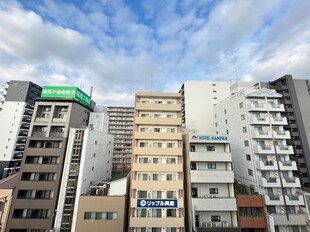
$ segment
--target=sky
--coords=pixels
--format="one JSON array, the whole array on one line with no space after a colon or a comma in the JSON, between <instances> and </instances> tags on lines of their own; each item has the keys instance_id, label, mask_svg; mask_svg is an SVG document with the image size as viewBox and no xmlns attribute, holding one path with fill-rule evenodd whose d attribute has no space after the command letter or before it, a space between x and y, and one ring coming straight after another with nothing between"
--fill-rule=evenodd
<instances>
[{"instance_id":1,"label":"sky","mask_svg":"<svg viewBox=\"0 0 310 232\"><path fill-rule=\"evenodd\" d=\"M186 80L249 81L253 82L274 80L286 74L292 74L295 79L310 79L310 0L226 0L220 1L200 0L73 0L0 0L0 83L12 80L28 80L40 85L66 85L79 87L88 94L93 85L93 98L98 105L133 106L134 93L140 91L177 92Z\"/></svg>"}]
</instances>

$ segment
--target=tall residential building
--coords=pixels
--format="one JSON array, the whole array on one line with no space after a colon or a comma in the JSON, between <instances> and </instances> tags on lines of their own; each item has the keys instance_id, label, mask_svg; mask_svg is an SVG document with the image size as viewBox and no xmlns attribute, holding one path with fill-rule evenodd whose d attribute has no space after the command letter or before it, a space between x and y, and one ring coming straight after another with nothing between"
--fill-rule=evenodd
<instances>
[{"instance_id":1,"label":"tall residential building","mask_svg":"<svg viewBox=\"0 0 310 232\"><path fill-rule=\"evenodd\" d=\"M290 155L294 154L293 147L286 143L286 139L290 139L290 132L284 129L287 124L287 119L283 114L285 111L283 104L278 103L281 95L273 90L267 89L263 89L247 88L240 91L217 104L214 109L216 121L217 131L219 134L228 133L231 139L231 148L235 175L237 180L264 195L271 226L277 232L299 231L306 226L305 216L300 213L300 206L304 205L303 197L300 193L300 183L299 178L294 177L292 171L297 169L296 162L290 160Z\"/></svg>"},{"instance_id":2,"label":"tall residential building","mask_svg":"<svg viewBox=\"0 0 310 232\"><path fill-rule=\"evenodd\" d=\"M68 138L70 128L87 127L90 113L92 109L90 97L76 87L53 87L47 86L43 88L41 96L36 102L33 116L31 120L30 128L20 172L20 179L17 185L14 195L14 200L12 204L9 219L7 226L7 231L12 232L17 231L21 232L32 231L49 231L53 228L61 181L62 177ZM80 149L81 145L80 141L75 144L76 150Z\"/></svg>"},{"instance_id":3,"label":"tall residential building","mask_svg":"<svg viewBox=\"0 0 310 232\"><path fill-rule=\"evenodd\" d=\"M299 177L303 188L307 188L309 191L310 183L310 112L310 80L299 80L293 79L291 75L286 75L274 81L269 82L269 88L275 89L278 93L282 94L282 98L280 98L280 102L284 105L286 116L288 124L284 126L286 130L290 130L291 137L287 140L287 144L292 145L294 150L294 154L291 154L291 159L297 162L297 170L293 171L296 177Z\"/></svg>"},{"instance_id":4,"label":"tall residential building","mask_svg":"<svg viewBox=\"0 0 310 232\"><path fill-rule=\"evenodd\" d=\"M237 220L237 210L236 199L234 193L234 174L232 168L232 160L229 141L227 135L205 134L187 134L183 136L184 147L185 169L187 195L186 193L187 219L186 225L189 225L188 231L196 231L201 232L205 231L220 232L239 232Z\"/></svg>"},{"instance_id":5,"label":"tall residential building","mask_svg":"<svg viewBox=\"0 0 310 232\"><path fill-rule=\"evenodd\" d=\"M55 231L67 232L76 231L78 204L81 195L85 194L90 191L91 186L104 180L111 179L113 142L114 138L113 135L109 135L107 127L103 130L99 130L102 123L102 118L108 118L107 112L91 112L89 121L92 123L88 128L71 128L69 135L67 148L62 177L55 222L54 227Z\"/></svg>"},{"instance_id":6,"label":"tall residential building","mask_svg":"<svg viewBox=\"0 0 310 232\"><path fill-rule=\"evenodd\" d=\"M112 172L114 174L119 173L126 172L130 170L132 150L132 137L133 129L134 107L114 107L110 106L112 107L108 107L109 119L109 133L114 135L114 147L113 151Z\"/></svg>"},{"instance_id":7,"label":"tall residential building","mask_svg":"<svg viewBox=\"0 0 310 232\"><path fill-rule=\"evenodd\" d=\"M0 142L0 179L4 178L11 174L19 170L24 151L30 123L36 98L40 96L41 92L41 87L29 81L16 81L12 80L12 81L5 83L1 91L0 100Z\"/></svg>"},{"instance_id":8,"label":"tall residential building","mask_svg":"<svg viewBox=\"0 0 310 232\"><path fill-rule=\"evenodd\" d=\"M195 133L215 133L215 130L213 117L214 115L213 110L213 106L230 95L231 82L207 81L186 81L182 86L179 92L181 93L182 97L182 118L183 128L187 131Z\"/></svg>"},{"instance_id":9,"label":"tall residential building","mask_svg":"<svg viewBox=\"0 0 310 232\"><path fill-rule=\"evenodd\" d=\"M183 166L182 143L181 104L181 96L176 93L141 93L136 94L135 100L133 149L131 173L130 201L129 220L129 232L136 232L148 231L159 232L186 232L184 220L185 216L184 199L184 181Z\"/></svg>"}]
</instances>

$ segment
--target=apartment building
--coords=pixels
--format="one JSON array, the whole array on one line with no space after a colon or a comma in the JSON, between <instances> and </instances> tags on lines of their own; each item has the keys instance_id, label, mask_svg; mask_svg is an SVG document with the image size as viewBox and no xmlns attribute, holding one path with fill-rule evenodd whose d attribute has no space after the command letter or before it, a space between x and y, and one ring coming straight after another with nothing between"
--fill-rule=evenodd
<instances>
[{"instance_id":1,"label":"apartment building","mask_svg":"<svg viewBox=\"0 0 310 232\"><path fill-rule=\"evenodd\" d=\"M187 197L186 196L187 218L187 223L192 231L200 231L239 232L237 220L237 210L236 199L234 195L234 174L232 168L232 159L230 151L229 139L227 135L205 134L187 134L183 136L184 147L185 169Z\"/></svg>"},{"instance_id":2,"label":"apartment building","mask_svg":"<svg viewBox=\"0 0 310 232\"><path fill-rule=\"evenodd\" d=\"M33 110L36 98L40 96L41 92L41 87L29 81L17 81L13 80L2 85L3 89L1 90L0 101L0 142L0 179L4 178L13 173L19 171L24 151Z\"/></svg>"},{"instance_id":3,"label":"apartment building","mask_svg":"<svg viewBox=\"0 0 310 232\"><path fill-rule=\"evenodd\" d=\"M80 196L89 192L92 185L105 180L111 179L113 142L114 136L108 134L108 130L100 130L101 119L104 117L108 117L105 112L90 112L90 121L93 123L87 128L71 128L69 134L68 142L61 183L54 226L54 230L65 232L76 231L77 213L78 209L77 204L79 202Z\"/></svg>"},{"instance_id":4,"label":"apartment building","mask_svg":"<svg viewBox=\"0 0 310 232\"><path fill-rule=\"evenodd\" d=\"M181 98L180 94L174 93L143 93L141 92L136 94L135 99L133 151L132 159L130 197L129 224L129 231L134 232L150 231L155 232L182 232L189 231L185 229L184 184L182 146L181 105Z\"/></svg>"},{"instance_id":5,"label":"apartment building","mask_svg":"<svg viewBox=\"0 0 310 232\"><path fill-rule=\"evenodd\" d=\"M134 107L114 107L110 106L112 107L108 107L109 119L109 133L114 135L114 145L113 154L112 169L112 173L115 174L129 171L130 170L132 150L132 135L133 131Z\"/></svg>"},{"instance_id":6,"label":"apartment building","mask_svg":"<svg viewBox=\"0 0 310 232\"><path fill-rule=\"evenodd\" d=\"M297 169L296 162L289 159L290 155L294 154L293 146L287 144L286 140L290 138L290 133L284 128L287 124L287 118L282 114L285 112L284 105L279 103L279 99L283 96L271 89L263 89L247 88L238 92L217 104L214 109L215 125L219 134L229 134L230 137L234 171L237 180L264 195L266 205L270 220L270 225L274 225L274 230L283 232L290 231L299 231L306 226L305 216L300 213L300 206L304 205L303 195L301 195L299 178L293 177L293 170Z\"/></svg>"},{"instance_id":7,"label":"apartment building","mask_svg":"<svg viewBox=\"0 0 310 232\"><path fill-rule=\"evenodd\" d=\"M310 107L309 103L310 99L310 80L301 80L293 79L291 75L286 75L274 81L268 82L270 88L274 89L282 95L280 102L284 105L285 113L286 119L287 117L288 124L284 126L286 130L290 131L291 138L287 139L287 144L291 145L294 150L294 154L291 154L291 158L297 163L297 170L293 170L295 176L300 178L302 188L303 188L309 191L310 183L310 116Z\"/></svg>"},{"instance_id":8,"label":"apartment building","mask_svg":"<svg viewBox=\"0 0 310 232\"><path fill-rule=\"evenodd\" d=\"M215 133L215 130L213 117L214 115L213 110L213 106L230 95L231 82L209 81L199 81L188 81L184 82L184 83L179 91L182 97L182 119L183 127L186 131L196 133Z\"/></svg>"},{"instance_id":9,"label":"apartment building","mask_svg":"<svg viewBox=\"0 0 310 232\"><path fill-rule=\"evenodd\" d=\"M8 232L47 231L53 229L54 220L57 212L57 205L64 164L66 157L67 142L70 128L87 127L90 113L92 111L91 98L77 88L73 87L63 87L45 86L42 91L41 98L38 98L35 104L33 118L32 116L29 132L29 136L25 145L25 150L20 172L20 178L17 184L11 208L7 229ZM77 144L78 148L80 148L80 144Z\"/></svg>"}]
</instances>

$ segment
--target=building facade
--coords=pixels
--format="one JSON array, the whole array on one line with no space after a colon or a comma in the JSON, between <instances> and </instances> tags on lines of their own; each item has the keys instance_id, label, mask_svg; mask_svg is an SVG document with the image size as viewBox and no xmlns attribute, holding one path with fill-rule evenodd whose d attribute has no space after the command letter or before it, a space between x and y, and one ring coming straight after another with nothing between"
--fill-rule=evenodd
<instances>
[{"instance_id":1,"label":"building facade","mask_svg":"<svg viewBox=\"0 0 310 232\"><path fill-rule=\"evenodd\" d=\"M184 184L182 146L181 101L181 95L174 93L137 93L135 99L134 124L133 154L132 158L130 198L129 223L129 231L134 232L150 231L159 232L183 232L188 231L185 229Z\"/></svg>"},{"instance_id":2,"label":"building facade","mask_svg":"<svg viewBox=\"0 0 310 232\"><path fill-rule=\"evenodd\" d=\"M13 173L19 171L24 151L34 106L36 98L40 96L41 92L41 87L29 81L11 81L4 84L0 97L0 142L0 179L4 178Z\"/></svg>"},{"instance_id":3,"label":"building facade","mask_svg":"<svg viewBox=\"0 0 310 232\"><path fill-rule=\"evenodd\" d=\"M63 171L69 131L70 127L87 127L90 113L92 109L90 105L90 98L84 95L77 88L69 89L65 87L61 90L54 88L44 87L42 93L42 98L37 99L31 121L30 128L20 172L20 177L14 195L14 200L12 204L9 219L7 226L7 232L13 232L15 231L24 232L33 230L38 231L49 231L53 228L60 187ZM82 103L81 95L89 104ZM77 97L72 96L79 93Z\"/></svg>"},{"instance_id":4,"label":"building facade","mask_svg":"<svg viewBox=\"0 0 310 232\"><path fill-rule=\"evenodd\" d=\"M284 105L285 111L285 115L287 119L288 123L285 127L286 130L290 131L291 137L287 139L287 143L292 146L294 150L294 154L291 154L291 158L297 163L297 170L294 170L294 176L299 177L301 182L302 188L309 190L310 188L310 117L310 107L309 103L310 99L310 80L299 80L293 79L291 75L286 75L274 81L269 82L269 88L275 89L279 93L282 95L280 102Z\"/></svg>"},{"instance_id":5,"label":"building facade","mask_svg":"<svg viewBox=\"0 0 310 232\"><path fill-rule=\"evenodd\" d=\"M130 170L132 150L132 135L133 131L134 107L114 107L110 106L112 107L108 107L109 119L109 133L114 135L114 145L113 154L112 169L112 173L115 174L129 171Z\"/></svg>"},{"instance_id":6,"label":"building facade","mask_svg":"<svg viewBox=\"0 0 310 232\"><path fill-rule=\"evenodd\" d=\"M234 194L234 176L232 168L232 159L230 151L229 139L226 135L222 136L214 134L187 134L183 136L184 150L187 197L186 201L187 211L187 223L192 231L222 231L239 232L237 220L237 211L236 200Z\"/></svg>"},{"instance_id":7,"label":"building facade","mask_svg":"<svg viewBox=\"0 0 310 232\"><path fill-rule=\"evenodd\" d=\"M111 179L113 142L114 137L108 134L108 130L102 131L98 130L100 127L102 117L108 117L105 112L91 112L89 121L93 124L87 128L71 128L69 135L65 161L64 164L63 172L57 207L56 216L54 227L55 231L60 231L65 232L76 231L75 227L77 219L78 203L81 195L86 194L90 189L91 185L101 181ZM95 119L97 119L97 123L95 123Z\"/></svg>"},{"instance_id":8,"label":"building facade","mask_svg":"<svg viewBox=\"0 0 310 232\"><path fill-rule=\"evenodd\" d=\"M300 193L300 183L299 178L294 177L292 171L297 169L296 162L289 159L290 155L294 154L293 147L287 144L286 139L290 139L290 133L284 128L287 124L287 119L283 114L285 111L283 104L278 103L282 95L272 90L264 89L246 88L219 103L215 107L215 125L219 134L225 133L230 135L234 170L236 179L247 186L264 195L265 201L270 219L270 223L274 225L275 231L299 231L306 226L305 216L300 213L300 206L304 205L303 197Z\"/></svg>"},{"instance_id":9,"label":"building facade","mask_svg":"<svg viewBox=\"0 0 310 232\"><path fill-rule=\"evenodd\" d=\"M215 133L214 121L213 117L214 115L213 110L213 106L230 95L231 82L207 81L186 81L182 86L179 92L181 93L182 99L182 119L183 127L187 132L200 133Z\"/></svg>"}]
</instances>

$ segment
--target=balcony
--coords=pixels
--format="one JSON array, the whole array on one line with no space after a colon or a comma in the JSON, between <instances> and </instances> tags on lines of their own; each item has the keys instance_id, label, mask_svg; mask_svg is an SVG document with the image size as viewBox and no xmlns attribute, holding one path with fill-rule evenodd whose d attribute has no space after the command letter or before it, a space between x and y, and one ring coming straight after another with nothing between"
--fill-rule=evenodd
<instances>
[{"instance_id":1,"label":"balcony","mask_svg":"<svg viewBox=\"0 0 310 232\"><path fill-rule=\"evenodd\" d=\"M52 121L54 123L66 123L67 119L66 121L66 118L53 118Z\"/></svg>"},{"instance_id":2,"label":"balcony","mask_svg":"<svg viewBox=\"0 0 310 232\"><path fill-rule=\"evenodd\" d=\"M290 132L288 131L274 130L273 133L274 138L277 139L290 139Z\"/></svg>"},{"instance_id":3,"label":"balcony","mask_svg":"<svg viewBox=\"0 0 310 232\"><path fill-rule=\"evenodd\" d=\"M259 175L258 180L258 182L260 186L267 187L281 187L279 178L273 177L260 177Z\"/></svg>"},{"instance_id":4,"label":"balcony","mask_svg":"<svg viewBox=\"0 0 310 232\"><path fill-rule=\"evenodd\" d=\"M279 164L280 170L297 170L297 166L295 161L279 161Z\"/></svg>"},{"instance_id":5,"label":"balcony","mask_svg":"<svg viewBox=\"0 0 310 232\"><path fill-rule=\"evenodd\" d=\"M287 119L286 117L282 117L272 116L270 119L271 124L276 125L287 125Z\"/></svg>"},{"instance_id":6,"label":"balcony","mask_svg":"<svg viewBox=\"0 0 310 232\"><path fill-rule=\"evenodd\" d=\"M264 103L254 103L252 102L247 104L247 109L250 111L267 111L267 105Z\"/></svg>"},{"instance_id":7,"label":"balcony","mask_svg":"<svg viewBox=\"0 0 310 232\"><path fill-rule=\"evenodd\" d=\"M276 162L272 161L261 161L257 160L255 161L256 163L256 169L263 170L277 170L277 167Z\"/></svg>"},{"instance_id":8,"label":"balcony","mask_svg":"<svg viewBox=\"0 0 310 232\"><path fill-rule=\"evenodd\" d=\"M265 199L265 204L268 205L284 205L284 200L282 194L281 196L279 195L264 195Z\"/></svg>"},{"instance_id":9,"label":"balcony","mask_svg":"<svg viewBox=\"0 0 310 232\"><path fill-rule=\"evenodd\" d=\"M291 177L287 178L282 178L284 188L285 187L301 187L300 181L299 178L295 177Z\"/></svg>"},{"instance_id":10,"label":"balcony","mask_svg":"<svg viewBox=\"0 0 310 232\"><path fill-rule=\"evenodd\" d=\"M266 228L267 230L268 226L267 222L263 215L262 216L254 217L239 217L239 227L242 228L256 228L261 229Z\"/></svg>"},{"instance_id":11,"label":"balcony","mask_svg":"<svg viewBox=\"0 0 310 232\"><path fill-rule=\"evenodd\" d=\"M280 145L276 145L277 153L280 154L294 154L293 148L292 146Z\"/></svg>"},{"instance_id":12,"label":"balcony","mask_svg":"<svg viewBox=\"0 0 310 232\"><path fill-rule=\"evenodd\" d=\"M170 181L155 181L149 182L151 181L146 181L132 180L132 187L133 189L148 190L159 190L174 191L179 189L183 189L183 182L182 180Z\"/></svg>"},{"instance_id":13,"label":"balcony","mask_svg":"<svg viewBox=\"0 0 310 232\"><path fill-rule=\"evenodd\" d=\"M266 131L255 129L251 129L251 134L253 138L272 138L272 134L270 130Z\"/></svg>"},{"instance_id":14,"label":"balcony","mask_svg":"<svg viewBox=\"0 0 310 232\"><path fill-rule=\"evenodd\" d=\"M297 225L303 226L307 225L306 219L304 214L289 214L289 220L287 220L286 214L272 214L269 216L272 216L274 221L274 224L277 226L294 226L292 225L299 226Z\"/></svg>"},{"instance_id":15,"label":"balcony","mask_svg":"<svg viewBox=\"0 0 310 232\"><path fill-rule=\"evenodd\" d=\"M136 163L132 165L132 171L138 171L155 172L181 172L183 171L182 166L182 164L148 164Z\"/></svg>"},{"instance_id":16,"label":"balcony","mask_svg":"<svg viewBox=\"0 0 310 232\"><path fill-rule=\"evenodd\" d=\"M298 194L294 195L285 195L285 197L287 205L304 205L304 199L302 195L297 195Z\"/></svg>"},{"instance_id":17,"label":"balcony","mask_svg":"<svg viewBox=\"0 0 310 232\"><path fill-rule=\"evenodd\" d=\"M51 120L48 118L35 118L35 122L42 122L43 123L48 122Z\"/></svg>"},{"instance_id":18,"label":"balcony","mask_svg":"<svg viewBox=\"0 0 310 232\"><path fill-rule=\"evenodd\" d=\"M192 204L196 211L237 211L236 200L235 198L192 198Z\"/></svg>"},{"instance_id":19,"label":"balcony","mask_svg":"<svg viewBox=\"0 0 310 232\"><path fill-rule=\"evenodd\" d=\"M253 149L255 153L268 154L274 154L275 152L273 146L261 145L256 144L258 145L254 146L253 145Z\"/></svg>"},{"instance_id":20,"label":"balcony","mask_svg":"<svg viewBox=\"0 0 310 232\"><path fill-rule=\"evenodd\" d=\"M31 136L36 137L46 137L46 132L44 131L33 131L31 135Z\"/></svg>"},{"instance_id":21,"label":"balcony","mask_svg":"<svg viewBox=\"0 0 310 232\"><path fill-rule=\"evenodd\" d=\"M268 107L269 111L283 112L285 111L284 106L283 104L272 103L268 103Z\"/></svg>"},{"instance_id":22,"label":"balcony","mask_svg":"<svg viewBox=\"0 0 310 232\"><path fill-rule=\"evenodd\" d=\"M191 175L191 179L192 183L234 183L234 176L233 171L218 171L198 170L192 170L190 171Z\"/></svg>"},{"instance_id":23,"label":"balcony","mask_svg":"<svg viewBox=\"0 0 310 232\"><path fill-rule=\"evenodd\" d=\"M50 132L50 137L64 137L64 133L62 132Z\"/></svg>"},{"instance_id":24,"label":"balcony","mask_svg":"<svg viewBox=\"0 0 310 232\"><path fill-rule=\"evenodd\" d=\"M232 162L231 152L190 152L190 161L207 162Z\"/></svg>"}]
</instances>

